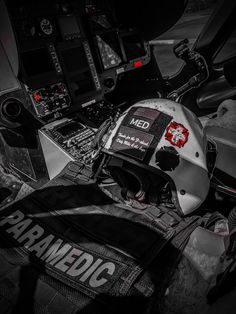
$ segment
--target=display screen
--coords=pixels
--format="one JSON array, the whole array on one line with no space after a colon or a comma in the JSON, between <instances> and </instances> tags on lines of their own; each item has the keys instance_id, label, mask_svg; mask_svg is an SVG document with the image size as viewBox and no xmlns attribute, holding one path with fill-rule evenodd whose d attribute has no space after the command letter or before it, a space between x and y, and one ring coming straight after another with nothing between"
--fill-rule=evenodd
<instances>
[{"instance_id":1,"label":"display screen","mask_svg":"<svg viewBox=\"0 0 236 314\"><path fill-rule=\"evenodd\" d=\"M21 53L21 59L23 67L25 71L28 76L32 76L41 75L39 74L55 71L53 63L51 59L51 57L47 48L40 48L38 49L32 50Z\"/></svg>"},{"instance_id":2,"label":"display screen","mask_svg":"<svg viewBox=\"0 0 236 314\"><path fill-rule=\"evenodd\" d=\"M131 34L133 35L126 35L122 37L123 44L127 61L130 61L134 59L142 57L146 55L146 51L144 45L144 44L139 35L135 34Z\"/></svg>"},{"instance_id":3,"label":"display screen","mask_svg":"<svg viewBox=\"0 0 236 314\"><path fill-rule=\"evenodd\" d=\"M61 54L65 69L69 75L70 79L70 89L73 96L77 98L84 94L94 91L95 87L93 79L87 59L83 46L78 46L76 47L67 48L61 50Z\"/></svg>"},{"instance_id":4,"label":"display screen","mask_svg":"<svg viewBox=\"0 0 236 314\"><path fill-rule=\"evenodd\" d=\"M75 17L73 16L66 16L64 17L60 17L59 19L59 23L63 39L64 38L66 38L71 35L77 35L78 38L80 35L80 30L77 22Z\"/></svg>"},{"instance_id":5,"label":"display screen","mask_svg":"<svg viewBox=\"0 0 236 314\"><path fill-rule=\"evenodd\" d=\"M89 70L84 72L83 72L76 75L72 77L71 84L71 90L72 90L75 97L78 97L83 94L93 91L95 88L91 74Z\"/></svg>"},{"instance_id":6,"label":"display screen","mask_svg":"<svg viewBox=\"0 0 236 314\"><path fill-rule=\"evenodd\" d=\"M77 46L79 47L75 47L68 49L62 50L61 53L63 61L67 71L70 72L74 72L80 70L84 70L82 69L88 68L88 64L86 56L84 50L83 46Z\"/></svg>"},{"instance_id":7,"label":"display screen","mask_svg":"<svg viewBox=\"0 0 236 314\"><path fill-rule=\"evenodd\" d=\"M120 65L123 61L119 39L116 33L110 32L112 33L106 33L101 35L97 35L96 38L103 66L105 70Z\"/></svg>"},{"instance_id":8,"label":"display screen","mask_svg":"<svg viewBox=\"0 0 236 314\"><path fill-rule=\"evenodd\" d=\"M84 128L84 126L83 125L79 123L74 121L75 122L72 122L62 126L62 127L57 128L57 130L56 131L62 135L63 137L64 135L64 137L74 133L75 132Z\"/></svg>"}]
</instances>

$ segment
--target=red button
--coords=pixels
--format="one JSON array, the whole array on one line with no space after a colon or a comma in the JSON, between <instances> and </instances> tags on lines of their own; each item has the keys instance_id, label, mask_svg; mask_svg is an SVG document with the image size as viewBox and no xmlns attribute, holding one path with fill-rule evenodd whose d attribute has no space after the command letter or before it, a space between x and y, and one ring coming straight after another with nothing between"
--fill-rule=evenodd
<instances>
[{"instance_id":1,"label":"red button","mask_svg":"<svg viewBox=\"0 0 236 314\"><path fill-rule=\"evenodd\" d=\"M133 63L134 67L139 67L143 65L143 64L142 60L138 60Z\"/></svg>"},{"instance_id":2,"label":"red button","mask_svg":"<svg viewBox=\"0 0 236 314\"><path fill-rule=\"evenodd\" d=\"M41 96L40 96L39 92L35 92L34 94L34 98L38 103L41 99Z\"/></svg>"}]
</instances>

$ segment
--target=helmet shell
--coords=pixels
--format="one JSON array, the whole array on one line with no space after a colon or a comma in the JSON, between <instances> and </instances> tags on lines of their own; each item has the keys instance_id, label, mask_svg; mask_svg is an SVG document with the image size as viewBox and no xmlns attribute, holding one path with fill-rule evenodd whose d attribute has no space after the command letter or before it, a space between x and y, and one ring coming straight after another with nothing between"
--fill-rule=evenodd
<instances>
[{"instance_id":1,"label":"helmet shell","mask_svg":"<svg viewBox=\"0 0 236 314\"><path fill-rule=\"evenodd\" d=\"M170 100L164 99L146 99L136 103L122 114L108 136L104 148L104 152L108 154L130 162L166 178L170 183L172 194L172 199L176 207L183 216L191 213L199 207L205 199L208 193L210 184L207 167L206 158L206 153L207 143L202 128L201 123L195 115L185 107L180 104Z\"/></svg>"}]
</instances>

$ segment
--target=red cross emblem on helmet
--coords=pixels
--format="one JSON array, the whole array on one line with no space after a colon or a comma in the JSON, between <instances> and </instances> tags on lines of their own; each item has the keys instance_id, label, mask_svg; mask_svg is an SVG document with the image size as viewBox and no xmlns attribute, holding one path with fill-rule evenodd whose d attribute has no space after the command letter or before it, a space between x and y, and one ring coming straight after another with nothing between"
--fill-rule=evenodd
<instances>
[{"instance_id":1,"label":"red cross emblem on helmet","mask_svg":"<svg viewBox=\"0 0 236 314\"><path fill-rule=\"evenodd\" d=\"M189 132L188 131L183 125L174 121L170 123L170 124L167 128L165 135L166 140L168 140L171 144L180 148L184 146L188 139Z\"/></svg>"}]
</instances>

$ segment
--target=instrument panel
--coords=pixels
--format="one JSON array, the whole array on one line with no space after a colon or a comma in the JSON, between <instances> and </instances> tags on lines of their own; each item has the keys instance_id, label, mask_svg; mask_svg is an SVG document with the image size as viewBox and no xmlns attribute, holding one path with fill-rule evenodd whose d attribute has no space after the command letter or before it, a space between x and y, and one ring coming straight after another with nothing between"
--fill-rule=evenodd
<instances>
[{"instance_id":1,"label":"instrument panel","mask_svg":"<svg viewBox=\"0 0 236 314\"><path fill-rule=\"evenodd\" d=\"M39 1L21 0L17 1L10 0L6 1L14 30L18 49L20 68L19 77L31 99L33 110L36 117L49 122L75 112L86 114L84 108L93 106L98 103L104 103L106 99L106 94L111 92L116 88L117 80L121 74L146 65L150 60L150 51L148 43L144 41L139 33L134 29L123 29L117 20L115 12L112 6L112 1L86 0L81 1L69 0L43 0ZM89 111L91 116L91 108Z\"/></svg>"}]
</instances>

